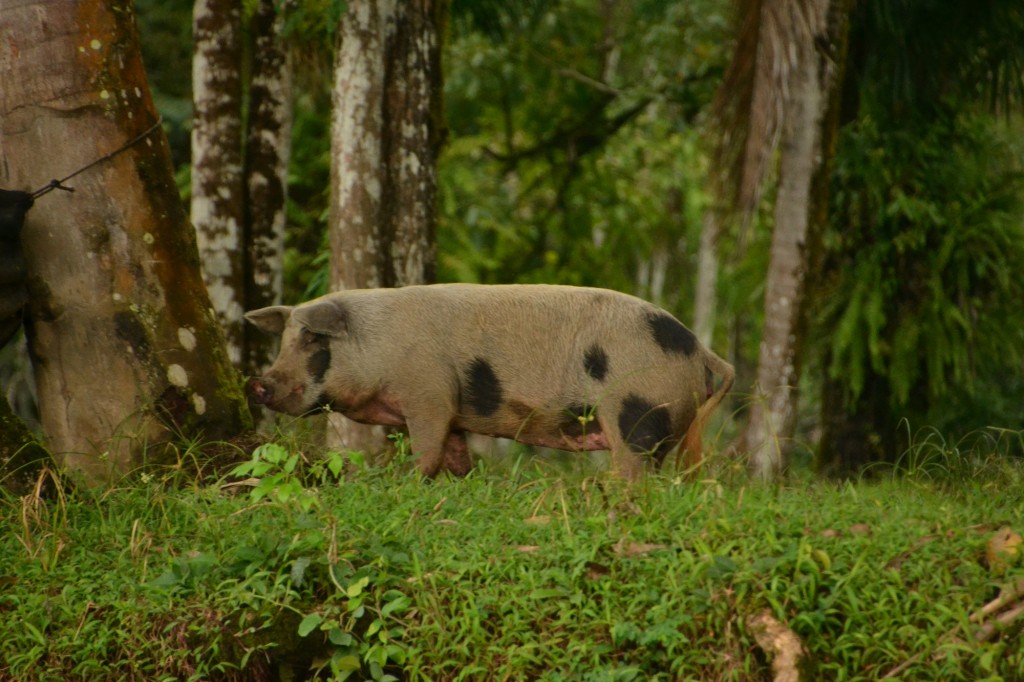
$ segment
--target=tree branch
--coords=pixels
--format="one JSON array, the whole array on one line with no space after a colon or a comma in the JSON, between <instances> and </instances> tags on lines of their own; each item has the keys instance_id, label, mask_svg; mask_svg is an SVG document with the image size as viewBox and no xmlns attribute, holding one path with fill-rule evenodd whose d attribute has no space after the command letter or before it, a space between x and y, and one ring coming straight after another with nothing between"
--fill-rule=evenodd
<instances>
[{"instance_id":1,"label":"tree branch","mask_svg":"<svg viewBox=\"0 0 1024 682\"><path fill-rule=\"evenodd\" d=\"M971 638L977 643L989 641L1024 615L1024 578L1017 580L1014 584L1004 587L998 596L969 617L970 623L981 623ZM922 651L902 662L887 673L881 679L895 678L923 658L927 652ZM958 633L960 629L959 625L948 631L937 640L935 647L945 643L959 641ZM942 654L937 654L932 658L939 658Z\"/></svg>"},{"instance_id":2,"label":"tree branch","mask_svg":"<svg viewBox=\"0 0 1024 682\"><path fill-rule=\"evenodd\" d=\"M807 656L807 652L800 638L791 630L765 610L746 619L747 628L770 660L774 674L773 682L801 682L800 668Z\"/></svg>"},{"instance_id":3,"label":"tree branch","mask_svg":"<svg viewBox=\"0 0 1024 682\"><path fill-rule=\"evenodd\" d=\"M586 115L574 122L563 122L551 133L528 147L503 153L489 147L484 147L485 153L502 163L508 171L524 160L547 154L553 149L565 149L573 160L578 159L595 149L599 148L613 135L625 125L637 117L653 100L653 96L646 96L634 105L610 119L605 119L602 114L616 98L608 95ZM594 118L601 118L596 124Z\"/></svg>"}]
</instances>

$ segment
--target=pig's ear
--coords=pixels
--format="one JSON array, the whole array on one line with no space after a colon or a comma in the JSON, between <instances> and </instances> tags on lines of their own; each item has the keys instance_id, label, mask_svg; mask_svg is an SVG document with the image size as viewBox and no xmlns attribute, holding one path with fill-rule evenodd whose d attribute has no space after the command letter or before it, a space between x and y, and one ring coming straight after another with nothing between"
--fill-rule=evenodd
<instances>
[{"instance_id":1,"label":"pig's ear","mask_svg":"<svg viewBox=\"0 0 1024 682\"><path fill-rule=\"evenodd\" d=\"M262 331L276 335L281 335L285 327L287 321L293 310L293 306L272 306L247 312L244 317Z\"/></svg>"},{"instance_id":2,"label":"pig's ear","mask_svg":"<svg viewBox=\"0 0 1024 682\"><path fill-rule=\"evenodd\" d=\"M347 329L347 315L344 305L332 297L325 297L296 308L294 312L295 320L304 327L313 333L336 337Z\"/></svg>"}]
</instances>

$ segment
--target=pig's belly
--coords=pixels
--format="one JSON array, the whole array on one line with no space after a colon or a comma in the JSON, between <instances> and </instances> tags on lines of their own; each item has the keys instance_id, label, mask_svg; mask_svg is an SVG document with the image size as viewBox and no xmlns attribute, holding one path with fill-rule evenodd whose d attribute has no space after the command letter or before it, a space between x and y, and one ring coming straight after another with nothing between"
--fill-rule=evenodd
<instances>
[{"instance_id":1,"label":"pig's belly","mask_svg":"<svg viewBox=\"0 0 1024 682\"><path fill-rule=\"evenodd\" d=\"M516 439L514 440L530 445L577 452L582 451L607 450L610 446L604 433L599 432L580 435L559 434L555 435L536 434L520 435L510 434L485 434Z\"/></svg>"},{"instance_id":2,"label":"pig's belly","mask_svg":"<svg viewBox=\"0 0 1024 682\"><path fill-rule=\"evenodd\" d=\"M451 428L489 436L509 438L526 444L569 451L609 450L609 443L599 421L593 417L582 417L567 410L547 410L529 407L520 402L512 401L491 416L457 415L451 422ZM332 407L354 421L369 424L400 427L407 424L401 401L384 390L361 396L349 396L347 401L334 401Z\"/></svg>"},{"instance_id":3,"label":"pig's belly","mask_svg":"<svg viewBox=\"0 0 1024 682\"><path fill-rule=\"evenodd\" d=\"M597 419L592 417L583 419L565 411L548 411L536 409L527 409L522 405L514 402L506 409L502 409L492 416L459 415L454 422L454 428L489 436L509 438L525 444L569 451L609 450L608 439Z\"/></svg>"}]
</instances>

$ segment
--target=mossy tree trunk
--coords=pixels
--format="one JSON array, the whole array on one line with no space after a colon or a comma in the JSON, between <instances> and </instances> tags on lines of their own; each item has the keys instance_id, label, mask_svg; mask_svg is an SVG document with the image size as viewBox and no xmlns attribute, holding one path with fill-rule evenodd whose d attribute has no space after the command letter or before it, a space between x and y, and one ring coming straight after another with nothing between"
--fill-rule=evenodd
<instances>
[{"instance_id":1,"label":"mossy tree trunk","mask_svg":"<svg viewBox=\"0 0 1024 682\"><path fill-rule=\"evenodd\" d=\"M166 138L158 128L131 148L75 177L74 193L56 191L38 200L25 221L23 237L29 273L28 337L39 393L41 421L50 450L60 462L92 484L102 482L132 469L183 435L211 440L235 436L250 420L238 377L228 361L224 340L201 277L194 234L175 186ZM140 56L132 3L119 0L34 0L6 7L0 15L0 31L6 46L0 65L0 137L4 159L0 181L11 189L30 189L82 167L116 149L151 126L157 119Z\"/></svg>"}]
</instances>

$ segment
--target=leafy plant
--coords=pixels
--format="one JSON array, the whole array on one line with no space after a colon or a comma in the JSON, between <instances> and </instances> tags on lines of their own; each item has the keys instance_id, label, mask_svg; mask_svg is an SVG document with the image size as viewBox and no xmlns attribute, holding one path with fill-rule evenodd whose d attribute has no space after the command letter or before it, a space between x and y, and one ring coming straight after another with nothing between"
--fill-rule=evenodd
<instances>
[{"instance_id":1,"label":"leafy plant","mask_svg":"<svg viewBox=\"0 0 1024 682\"><path fill-rule=\"evenodd\" d=\"M694 120L712 95L715 75L724 63L725 17L717 3L663 2L599 6L575 2L513 2L454 7L454 32L446 54L446 110L453 138L440 164L439 270L441 278L485 282L554 282L601 286L634 292L683 309L689 303L676 292L687 289L693 269L682 243L695 244L706 199L701 189L705 170Z\"/></svg>"},{"instance_id":2,"label":"leafy plant","mask_svg":"<svg viewBox=\"0 0 1024 682\"><path fill-rule=\"evenodd\" d=\"M950 116L917 126L912 131L882 129L869 118L843 131L837 156L833 217L826 239L829 279L823 300L822 328L829 330L828 373L845 386L849 402L858 400L869 372L884 377L891 387L891 410L919 421L935 421L932 406L941 409L940 398L977 391L980 379L1009 366L1018 366L1024 358L1013 321L1024 314L1024 286L1016 274L1024 264L1024 234L1021 230L1020 176L1013 171L1013 160L1000 156L998 139L982 120L972 122Z\"/></svg>"},{"instance_id":3,"label":"leafy plant","mask_svg":"<svg viewBox=\"0 0 1024 682\"><path fill-rule=\"evenodd\" d=\"M261 445L254 450L250 461L238 465L230 472L232 476L240 477L249 476L255 480L249 496L253 502L259 502L265 498L282 504L293 503L306 513L320 504L316 492L303 486L303 471L300 453L291 451L280 444L271 442ZM309 475L322 484L338 482L342 476L349 461L361 468L366 464L363 453L351 452L346 454L330 451L309 467Z\"/></svg>"}]
</instances>

